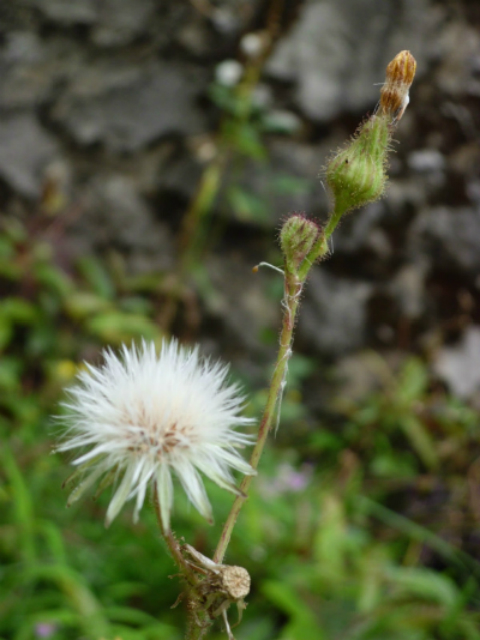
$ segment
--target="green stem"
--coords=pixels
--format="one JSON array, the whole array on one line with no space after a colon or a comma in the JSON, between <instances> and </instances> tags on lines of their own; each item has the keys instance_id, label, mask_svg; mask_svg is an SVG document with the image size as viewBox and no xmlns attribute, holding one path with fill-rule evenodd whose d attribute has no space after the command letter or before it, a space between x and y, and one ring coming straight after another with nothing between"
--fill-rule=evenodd
<instances>
[{"instance_id":1,"label":"green stem","mask_svg":"<svg viewBox=\"0 0 480 640\"><path fill-rule=\"evenodd\" d=\"M206 634L213 623L213 622L205 611L190 605L190 609L188 617L188 625L186 635L186 640L200 640L205 637Z\"/></svg>"},{"instance_id":2,"label":"green stem","mask_svg":"<svg viewBox=\"0 0 480 640\"><path fill-rule=\"evenodd\" d=\"M276 410L280 411L280 402L286 376L288 362L292 352L293 332L304 281L300 279L296 275L287 273L285 276L284 311L282 329L280 337L280 346L264 413L260 424L257 441L251 456L250 463L253 468L257 469L269 432L272 426ZM214 562L222 563L239 513L246 499L253 476L245 476L240 486L241 494L236 497L226 521L216 550L213 558ZM204 637L212 623L206 612L202 610L201 602L191 599L189 609L189 621L186 640L200 640Z\"/></svg>"},{"instance_id":3,"label":"green stem","mask_svg":"<svg viewBox=\"0 0 480 640\"><path fill-rule=\"evenodd\" d=\"M163 526L160 510L159 499L156 487L155 486L154 495L154 499L155 511L161 532L169 550L172 558L184 577L190 588L196 588L197 582L194 572L183 556L180 545L174 536L171 531L166 531Z\"/></svg>"},{"instance_id":4,"label":"green stem","mask_svg":"<svg viewBox=\"0 0 480 640\"><path fill-rule=\"evenodd\" d=\"M212 207L219 190L223 170L226 163L226 156L223 152L219 151L217 157L206 169L203 174L196 194L183 220L180 241L181 265L181 274L187 272L195 260L196 255L203 238L199 238L202 230L202 224L209 213Z\"/></svg>"},{"instance_id":5,"label":"green stem","mask_svg":"<svg viewBox=\"0 0 480 640\"><path fill-rule=\"evenodd\" d=\"M328 240L337 226L345 212L344 210L339 210L335 209L330 216L330 217L324 230L324 236L325 240Z\"/></svg>"},{"instance_id":6,"label":"green stem","mask_svg":"<svg viewBox=\"0 0 480 640\"><path fill-rule=\"evenodd\" d=\"M259 428L257 440L250 459L250 464L256 471L269 433L272 427L276 412L280 412L282 395L286 382L288 363L292 353L292 348L294 329L304 283L311 267L317 258L325 254L327 250L327 245L324 239L319 239L318 246L312 249L312 258L305 261L304 268L300 267L295 274L287 269L284 276L283 320L280 336L280 345L265 408ZM242 506L247 498L248 492L253 476L245 476L240 486L240 492L235 499L222 531L213 559L217 563L222 564L235 525ZM201 640L207 632L212 623L198 601L191 600L189 609L190 613L187 640Z\"/></svg>"},{"instance_id":7,"label":"green stem","mask_svg":"<svg viewBox=\"0 0 480 640\"><path fill-rule=\"evenodd\" d=\"M286 273L285 278L285 286L283 323L280 338L280 346L273 376L269 391L266 405L259 429L258 438L251 456L250 463L253 468L257 469L268 435L273 423L276 408L284 386L288 363L292 350L293 334L296 316L300 301L304 280L300 280L293 274ZM232 534L233 529L240 511L247 497L248 490L254 476L245 476L240 486L241 494L236 497L223 529L213 560L218 563L222 562Z\"/></svg>"},{"instance_id":8,"label":"green stem","mask_svg":"<svg viewBox=\"0 0 480 640\"><path fill-rule=\"evenodd\" d=\"M202 609L198 594L198 579L193 569L183 556L180 545L171 531L166 531L163 526L160 511L157 489L155 487L154 497L155 510L160 529L174 562L179 569L185 581L185 585L183 593L178 600L186 599L187 617L187 625L186 640L201 640L205 635L212 623L211 619L206 611Z\"/></svg>"}]
</instances>

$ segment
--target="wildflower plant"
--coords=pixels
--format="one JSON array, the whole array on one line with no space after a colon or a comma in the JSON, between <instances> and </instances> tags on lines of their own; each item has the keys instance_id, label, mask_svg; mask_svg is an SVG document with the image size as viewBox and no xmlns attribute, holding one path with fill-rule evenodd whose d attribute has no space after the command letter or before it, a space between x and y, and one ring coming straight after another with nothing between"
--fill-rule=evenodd
<instances>
[{"instance_id":1,"label":"wildflower plant","mask_svg":"<svg viewBox=\"0 0 480 640\"><path fill-rule=\"evenodd\" d=\"M328 256L328 240L344 214L384 195L387 178L387 159L393 132L408 103L408 91L415 73L416 63L409 51L401 51L389 65L379 104L373 115L362 124L349 144L331 157L325 170L325 177L332 196L332 211L324 228L301 213L294 213L285 220L280 233L280 243L284 259L283 269L273 267L284 279L283 315L278 354L263 415L255 439L239 429L253 422L241 415L244 399L238 387L227 382L228 367L201 359L197 347L192 350L179 346L176 341L164 342L158 355L153 344L144 343L139 347L124 347L119 356L108 349L104 354L104 364L98 367L88 365L69 392L69 400L65 402L67 430L57 449L61 451L83 450L73 463L78 468L67 482L80 481L69 497L69 504L98 482L97 494L115 482L116 488L107 510L106 523L110 523L128 500L135 499L134 515L137 519L149 486L153 490L155 506L161 530L173 559L182 574L188 614L187 640L204 639L216 616L222 616L229 640L234 637L226 614L231 604L236 604L240 615L250 588L250 578L246 569L222 563L237 519L245 500L272 426L278 426L279 410L286 381L295 325L304 285L312 266ZM212 559L206 557L191 546L177 541L170 525L174 499L172 475L177 476L189 499L202 515L211 520L212 512L200 472L236 496ZM254 443L249 462L238 451ZM237 488L231 470L242 472L243 479Z\"/></svg>"}]
</instances>

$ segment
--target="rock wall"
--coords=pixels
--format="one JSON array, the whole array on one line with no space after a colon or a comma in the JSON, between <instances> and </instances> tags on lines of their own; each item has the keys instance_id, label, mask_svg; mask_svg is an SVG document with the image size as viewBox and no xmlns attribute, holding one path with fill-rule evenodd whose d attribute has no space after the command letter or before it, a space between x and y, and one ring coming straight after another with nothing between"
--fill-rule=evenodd
<instances>
[{"instance_id":1,"label":"rock wall","mask_svg":"<svg viewBox=\"0 0 480 640\"><path fill-rule=\"evenodd\" d=\"M466 351L464 332L480 322L480 10L477 2L436 0L312 0L288 3L278 20L278 36L254 94L261 108L277 122L283 118L288 134L264 134L269 160L232 163L222 177L222 188L213 208L221 230L205 261L218 296L204 310L206 322L221 328L216 337L237 348L255 350L260 331L277 323L262 290L267 277L252 279L249 267L271 255L273 236L283 215L294 208L324 219L329 203L317 176L328 152L350 136L365 113L374 109L386 64L400 49L410 49L418 61L418 74L411 92L411 103L399 127L387 198L351 215L336 233L332 259L316 271L308 288L298 336L299 349L328 358L342 358L366 347L415 350L464 338L456 351L440 352L438 372L458 391L462 386L462 367L444 365ZM2 216L28 217L37 210L48 185L53 184L64 200L64 211L77 211L67 229L73 253L120 251L132 272L175 269L178 230L208 159L208 149L219 126L219 112L209 98L209 88L224 60L242 60L241 45L245 34L261 31L274 4L257 0L187 1L158 0L4 0L0 4L0 200ZM263 204L262 216L242 218L223 194L234 184ZM297 180L298 189L275 188L278 177ZM238 311L240 299L251 321Z\"/></svg>"}]
</instances>

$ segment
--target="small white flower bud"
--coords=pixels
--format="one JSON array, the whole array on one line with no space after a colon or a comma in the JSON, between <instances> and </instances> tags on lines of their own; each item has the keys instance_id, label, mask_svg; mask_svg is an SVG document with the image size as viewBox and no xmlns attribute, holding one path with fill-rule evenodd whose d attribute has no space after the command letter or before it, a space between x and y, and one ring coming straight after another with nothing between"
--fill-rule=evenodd
<instances>
[{"instance_id":1,"label":"small white flower bud","mask_svg":"<svg viewBox=\"0 0 480 640\"><path fill-rule=\"evenodd\" d=\"M265 38L261 36L263 34L251 32L243 36L240 42L240 48L243 53L250 58L254 58L259 56L263 51L265 47Z\"/></svg>"},{"instance_id":2,"label":"small white flower bud","mask_svg":"<svg viewBox=\"0 0 480 640\"><path fill-rule=\"evenodd\" d=\"M220 84L229 87L235 86L240 80L243 74L243 67L240 62L230 59L222 61L220 64L218 64L215 70L215 79Z\"/></svg>"}]
</instances>

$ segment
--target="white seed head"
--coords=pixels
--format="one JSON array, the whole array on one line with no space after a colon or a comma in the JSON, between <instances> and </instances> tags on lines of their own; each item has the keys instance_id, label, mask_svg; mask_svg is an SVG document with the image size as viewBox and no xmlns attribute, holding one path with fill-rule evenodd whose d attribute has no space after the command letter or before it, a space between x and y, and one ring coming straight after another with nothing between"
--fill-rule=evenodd
<instances>
[{"instance_id":1,"label":"white seed head","mask_svg":"<svg viewBox=\"0 0 480 640\"><path fill-rule=\"evenodd\" d=\"M165 530L169 530L173 498L172 474L177 476L191 502L204 517L211 520L211 507L199 471L227 490L239 493L233 482L231 468L248 475L256 473L236 450L251 442L251 437L235 429L253 421L240 415L244 400L237 385L226 383L227 366L200 358L198 348L191 350L180 346L173 340L163 343L158 355L153 343L123 348L119 356L109 350L104 351L104 364L98 368L90 365L78 375L77 382L69 391L70 400L62 405L67 409L66 424L68 431L56 450L88 449L72 462L85 471L83 480L71 494L70 503L79 498L85 490L102 477L99 491L116 480L118 485L107 510L106 525L110 524L128 499L136 498L134 518L138 518L149 484L156 487L162 524Z\"/></svg>"}]
</instances>

